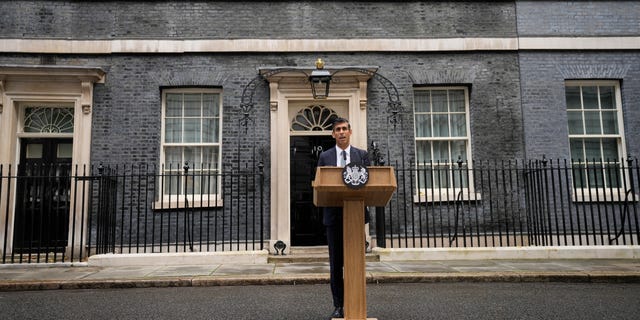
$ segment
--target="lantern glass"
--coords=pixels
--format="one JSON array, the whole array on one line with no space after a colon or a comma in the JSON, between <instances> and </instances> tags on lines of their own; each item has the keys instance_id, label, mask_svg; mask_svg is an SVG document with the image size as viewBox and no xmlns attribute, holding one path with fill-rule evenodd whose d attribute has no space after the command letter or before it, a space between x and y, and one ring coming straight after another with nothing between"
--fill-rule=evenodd
<instances>
[{"instance_id":1,"label":"lantern glass","mask_svg":"<svg viewBox=\"0 0 640 320\"><path fill-rule=\"evenodd\" d=\"M315 99L326 99L329 95L329 89L331 80L331 76L330 72L326 70L316 69L310 74L309 79L311 85L313 97Z\"/></svg>"}]
</instances>

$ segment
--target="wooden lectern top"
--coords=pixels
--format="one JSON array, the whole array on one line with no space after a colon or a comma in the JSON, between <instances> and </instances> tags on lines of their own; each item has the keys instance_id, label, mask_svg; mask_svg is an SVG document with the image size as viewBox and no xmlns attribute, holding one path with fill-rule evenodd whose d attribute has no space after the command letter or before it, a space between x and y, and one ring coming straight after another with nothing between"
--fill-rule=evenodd
<instances>
[{"instance_id":1,"label":"wooden lectern top","mask_svg":"<svg viewBox=\"0 0 640 320\"><path fill-rule=\"evenodd\" d=\"M363 187L359 189L352 189L346 186L343 181L342 174L343 168L339 167L322 166L317 168L315 179L312 184L314 191L314 205L324 207L343 207L343 200L354 200L359 199L363 200L365 206L385 206L390 200L393 193L397 189L397 184L393 168L389 166L372 166L367 168L369 172L369 178L367 184Z\"/></svg>"}]
</instances>

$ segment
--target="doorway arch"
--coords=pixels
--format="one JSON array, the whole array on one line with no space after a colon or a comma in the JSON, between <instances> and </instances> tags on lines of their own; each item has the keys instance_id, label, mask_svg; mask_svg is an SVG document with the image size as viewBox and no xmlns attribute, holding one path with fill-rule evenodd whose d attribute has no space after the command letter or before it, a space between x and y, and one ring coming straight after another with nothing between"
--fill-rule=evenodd
<instances>
[{"instance_id":1,"label":"doorway arch","mask_svg":"<svg viewBox=\"0 0 640 320\"><path fill-rule=\"evenodd\" d=\"M271 144L270 192L271 212L269 249L274 252L273 245L280 240L286 244L285 254L292 245L291 197L291 154L290 145L291 137L300 134L291 129L292 121L301 110L312 105L319 105L330 106L339 116L349 119L353 128L352 144L357 147L367 149L367 85L370 75L357 72L350 73L346 72L340 74L339 79L331 88L331 94L327 99L319 100L314 100L308 83L301 72L284 72L272 73L273 69L261 69L261 74L267 73L272 75L265 77L269 84L270 106L270 138ZM327 135L321 130L305 132L306 135Z\"/></svg>"},{"instance_id":2,"label":"doorway arch","mask_svg":"<svg viewBox=\"0 0 640 320\"><path fill-rule=\"evenodd\" d=\"M311 246L326 245L326 233L322 221L322 210L313 204L313 190L310 183L314 180L318 157L322 152L334 146L335 142L331 135L333 121L337 118L343 116L331 108L321 104L314 103L301 108L291 119L290 150L290 196L291 246ZM299 108L290 106L290 110L295 110Z\"/></svg>"},{"instance_id":3,"label":"doorway arch","mask_svg":"<svg viewBox=\"0 0 640 320\"><path fill-rule=\"evenodd\" d=\"M93 98L94 83L105 83L106 74L101 68L62 66L0 65L0 163L5 164L5 174L16 175L19 162L28 156L21 151L27 152L30 144L36 145L43 144L43 154L55 150L57 160L63 160L81 168L90 165ZM68 190L54 190L53 193L69 193L69 198L64 201L66 209L56 213L60 218L55 221L63 231L48 242L64 248L68 257L74 252L79 252L86 245L86 237L80 230L86 229L87 218L84 214L87 210L86 204L74 191L79 186L71 183ZM0 243L0 254L11 254L14 246L14 232L17 224L24 223L15 217L16 202L20 202L15 183L9 188L9 180L4 180L0 188L9 192L8 196L0 198ZM56 119L66 119L61 123L44 122L42 128L36 123L25 123L25 113L27 109L34 108L33 113L26 115L27 122L41 115L42 110L57 111L61 107L70 109L57 115ZM22 243L34 241L32 236L17 235ZM34 146L30 157L39 154L38 147ZM42 106L55 107L54 109L37 109ZM36 138L49 140L39 142L31 140ZM57 157L60 147L64 156ZM63 224L69 222L65 233ZM27 186L20 190L28 190ZM74 128L70 133L69 128Z\"/></svg>"}]
</instances>

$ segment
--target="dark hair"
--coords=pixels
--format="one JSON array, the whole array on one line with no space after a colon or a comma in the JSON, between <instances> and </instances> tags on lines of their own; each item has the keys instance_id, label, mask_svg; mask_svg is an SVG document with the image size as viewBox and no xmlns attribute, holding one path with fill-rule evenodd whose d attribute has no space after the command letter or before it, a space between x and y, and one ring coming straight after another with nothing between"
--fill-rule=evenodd
<instances>
[{"instance_id":1,"label":"dark hair","mask_svg":"<svg viewBox=\"0 0 640 320\"><path fill-rule=\"evenodd\" d=\"M349 129L351 128L350 125L349 120L345 118L339 117L338 117L334 119L332 125L332 132L336 125L343 123L347 123Z\"/></svg>"}]
</instances>

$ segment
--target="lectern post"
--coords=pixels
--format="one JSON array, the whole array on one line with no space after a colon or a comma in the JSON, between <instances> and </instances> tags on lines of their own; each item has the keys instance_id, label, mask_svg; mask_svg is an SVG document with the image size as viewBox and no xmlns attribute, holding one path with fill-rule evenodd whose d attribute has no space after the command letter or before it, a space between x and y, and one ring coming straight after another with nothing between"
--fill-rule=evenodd
<instances>
[{"instance_id":1,"label":"lectern post","mask_svg":"<svg viewBox=\"0 0 640 320\"><path fill-rule=\"evenodd\" d=\"M369 175L368 183L360 189L349 189L342 180L342 168L336 167L318 167L313 185L314 189L314 202L315 206L332 207L343 207L344 275L344 288L345 292L344 305L345 319L362 320L366 319L365 243L364 220L364 206L386 206L397 186L392 167L368 167Z\"/></svg>"},{"instance_id":2,"label":"lectern post","mask_svg":"<svg viewBox=\"0 0 640 320\"><path fill-rule=\"evenodd\" d=\"M346 319L366 319L366 292L365 259L365 243L364 220L364 202L362 198L357 200L344 200L343 215L344 262L344 285L345 295L344 300L345 306L344 310Z\"/></svg>"}]
</instances>

